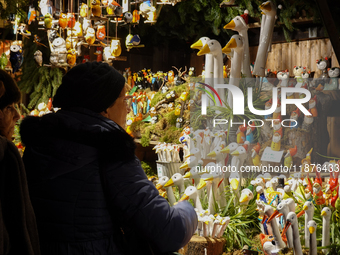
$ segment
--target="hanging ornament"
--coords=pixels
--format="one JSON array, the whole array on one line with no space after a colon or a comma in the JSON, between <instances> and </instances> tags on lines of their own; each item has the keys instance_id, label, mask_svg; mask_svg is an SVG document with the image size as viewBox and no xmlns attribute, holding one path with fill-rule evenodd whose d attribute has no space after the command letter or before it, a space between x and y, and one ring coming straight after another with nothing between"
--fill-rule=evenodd
<instances>
[{"instance_id":1,"label":"hanging ornament","mask_svg":"<svg viewBox=\"0 0 340 255\"><path fill-rule=\"evenodd\" d=\"M80 11L80 16L84 18L88 16L88 5L84 3L82 3Z\"/></svg>"},{"instance_id":2,"label":"hanging ornament","mask_svg":"<svg viewBox=\"0 0 340 255\"><path fill-rule=\"evenodd\" d=\"M139 45L141 40L140 39L139 35L135 34L137 35L135 35L130 39L129 44L132 45L136 46Z\"/></svg>"},{"instance_id":3,"label":"hanging ornament","mask_svg":"<svg viewBox=\"0 0 340 255\"><path fill-rule=\"evenodd\" d=\"M80 22L78 20L75 24L74 28L73 29L75 32L75 36L79 37L83 36L82 27Z\"/></svg>"},{"instance_id":4,"label":"hanging ornament","mask_svg":"<svg viewBox=\"0 0 340 255\"><path fill-rule=\"evenodd\" d=\"M60 16L59 21L59 25L60 27L65 29L67 26L67 22L68 24L67 19L67 15L65 13L61 13Z\"/></svg>"},{"instance_id":5,"label":"hanging ornament","mask_svg":"<svg viewBox=\"0 0 340 255\"><path fill-rule=\"evenodd\" d=\"M100 0L93 0L92 3L92 10L91 8L92 14L96 17L100 17L102 13L101 10L100 4Z\"/></svg>"},{"instance_id":6,"label":"hanging ornament","mask_svg":"<svg viewBox=\"0 0 340 255\"><path fill-rule=\"evenodd\" d=\"M103 48L101 47L97 47L96 50L97 51L93 54L97 55L97 59L96 60L97 62L101 62L103 59Z\"/></svg>"},{"instance_id":7,"label":"hanging ornament","mask_svg":"<svg viewBox=\"0 0 340 255\"><path fill-rule=\"evenodd\" d=\"M39 4L39 7L42 15L45 17L48 12L51 16L53 12L53 5L51 0L41 0Z\"/></svg>"},{"instance_id":8,"label":"hanging ornament","mask_svg":"<svg viewBox=\"0 0 340 255\"><path fill-rule=\"evenodd\" d=\"M106 29L104 25L100 25L97 27L96 38L101 41L105 39L106 33Z\"/></svg>"},{"instance_id":9,"label":"hanging ornament","mask_svg":"<svg viewBox=\"0 0 340 255\"><path fill-rule=\"evenodd\" d=\"M21 46L17 45L13 45L11 46L10 47L10 60L12 67L12 72L14 73L18 71L22 64L23 57L22 54L22 50Z\"/></svg>"},{"instance_id":10,"label":"hanging ornament","mask_svg":"<svg viewBox=\"0 0 340 255\"><path fill-rule=\"evenodd\" d=\"M138 10L134 10L133 12L133 16L132 23L139 23L140 17Z\"/></svg>"},{"instance_id":11,"label":"hanging ornament","mask_svg":"<svg viewBox=\"0 0 340 255\"><path fill-rule=\"evenodd\" d=\"M54 39L52 46L53 52L56 53L58 59L58 63L64 64L65 62L66 64L67 53L66 44L65 40L61 37L56 37L58 38Z\"/></svg>"},{"instance_id":12,"label":"hanging ornament","mask_svg":"<svg viewBox=\"0 0 340 255\"><path fill-rule=\"evenodd\" d=\"M42 56L42 52L39 50L37 50L34 54L34 59L39 66L42 66L43 59Z\"/></svg>"},{"instance_id":13,"label":"hanging ornament","mask_svg":"<svg viewBox=\"0 0 340 255\"><path fill-rule=\"evenodd\" d=\"M118 57L119 55L120 57L121 51L121 46L120 41L116 39L117 40L112 40L111 43L111 52L112 56Z\"/></svg>"},{"instance_id":14,"label":"hanging ornament","mask_svg":"<svg viewBox=\"0 0 340 255\"><path fill-rule=\"evenodd\" d=\"M133 14L132 16L131 12L125 12L124 15L124 20L127 24L131 23L133 19Z\"/></svg>"},{"instance_id":15,"label":"hanging ornament","mask_svg":"<svg viewBox=\"0 0 340 255\"><path fill-rule=\"evenodd\" d=\"M36 12L34 7L32 6L29 7L28 18L28 24L29 26L34 19L35 21L36 16Z\"/></svg>"},{"instance_id":16,"label":"hanging ornament","mask_svg":"<svg viewBox=\"0 0 340 255\"><path fill-rule=\"evenodd\" d=\"M128 49L128 46L132 46L132 42L131 44L130 42L133 37L133 35L132 34L128 34L126 38L125 43L125 44Z\"/></svg>"},{"instance_id":17,"label":"hanging ornament","mask_svg":"<svg viewBox=\"0 0 340 255\"><path fill-rule=\"evenodd\" d=\"M67 13L67 25L69 28L73 28L75 25L76 21L74 13Z\"/></svg>"},{"instance_id":18,"label":"hanging ornament","mask_svg":"<svg viewBox=\"0 0 340 255\"><path fill-rule=\"evenodd\" d=\"M91 20L86 18L83 18L83 33L86 33L88 28L91 27Z\"/></svg>"},{"instance_id":19,"label":"hanging ornament","mask_svg":"<svg viewBox=\"0 0 340 255\"><path fill-rule=\"evenodd\" d=\"M95 30L91 27L90 26L87 30L85 37L86 42L90 45L92 45L95 41Z\"/></svg>"},{"instance_id":20,"label":"hanging ornament","mask_svg":"<svg viewBox=\"0 0 340 255\"><path fill-rule=\"evenodd\" d=\"M78 38L76 37L68 36L66 39L65 44L66 42L66 49L68 50L77 48L76 47L78 42Z\"/></svg>"},{"instance_id":21,"label":"hanging ornament","mask_svg":"<svg viewBox=\"0 0 340 255\"><path fill-rule=\"evenodd\" d=\"M69 50L68 49L67 59L67 63L71 66L73 66L75 64L76 60L76 51L73 49Z\"/></svg>"},{"instance_id":22,"label":"hanging ornament","mask_svg":"<svg viewBox=\"0 0 340 255\"><path fill-rule=\"evenodd\" d=\"M52 27L52 17L50 13L47 13L44 17L44 23L46 28L49 29Z\"/></svg>"},{"instance_id":23,"label":"hanging ornament","mask_svg":"<svg viewBox=\"0 0 340 255\"><path fill-rule=\"evenodd\" d=\"M84 55L82 63L85 63L90 61L90 56L88 55Z\"/></svg>"},{"instance_id":24,"label":"hanging ornament","mask_svg":"<svg viewBox=\"0 0 340 255\"><path fill-rule=\"evenodd\" d=\"M101 2L103 6L107 6L108 4L108 0L102 0Z\"/></svg>"}]
</instances>

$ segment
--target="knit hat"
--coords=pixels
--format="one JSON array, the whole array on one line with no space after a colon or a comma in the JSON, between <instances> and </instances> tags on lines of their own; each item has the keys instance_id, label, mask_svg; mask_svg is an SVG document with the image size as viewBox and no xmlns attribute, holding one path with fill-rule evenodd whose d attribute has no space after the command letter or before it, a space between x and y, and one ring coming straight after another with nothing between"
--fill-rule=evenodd
<instances>
[{"instance_id":1,"label":"knit hat","mask_svg":"<svg viewBox=\"0 0 340 255\"><path fill-rule=\"evenodd\" d=\"M119 96L124 87L125 79L118 71L106 63L100 62L85 62L87 63L80 64L74 67L63 77L61 86L58 89L53 101L53 106L65 109L75 107L79 107L88 109L98 113L103 111L112 105Z\"/></svg>"}]
</instances>

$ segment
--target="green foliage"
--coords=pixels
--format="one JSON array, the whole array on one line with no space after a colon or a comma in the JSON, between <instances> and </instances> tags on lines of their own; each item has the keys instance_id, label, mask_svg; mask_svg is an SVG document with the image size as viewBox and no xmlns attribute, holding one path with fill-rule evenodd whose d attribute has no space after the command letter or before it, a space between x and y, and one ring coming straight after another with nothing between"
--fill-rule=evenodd
<instances>
[{"instance_id":1,"label":"green foliage","mask_svg":"<svg viewBox=\"0 0 340 255\"><path fill-rule=\"evenodd\" d=\"M154 162L141 161L141 165L144 171L148 177L157 175L157 172L156 163Z\"/></svg>"}]
</instances>

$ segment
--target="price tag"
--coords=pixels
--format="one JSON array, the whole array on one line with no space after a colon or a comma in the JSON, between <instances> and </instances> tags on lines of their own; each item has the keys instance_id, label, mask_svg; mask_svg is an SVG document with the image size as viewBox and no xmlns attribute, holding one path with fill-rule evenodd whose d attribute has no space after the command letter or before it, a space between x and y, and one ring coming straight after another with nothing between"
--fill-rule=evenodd
<instances>
[{"instance_id":1,"label":"price tag","mask_svg":"<svg viewBox=\"0 0 340 255\"><path fill-rule=\"evenodd\" d=\"M159 165L157 166L157 170L158 176L159 178L163 176L163 166Z\"/></svg>"},{"instance_id":2,"label":"price tag","mask_svg":"<svg viewBox=\"0 0 340 255\"><path fill-rule=\"evenodd\" d=\"M283 155L284 150L280 151L274 151L269 147L267 147L264 151L261 158L261 161L275 162L279 163L280 162Z\"/></svg>"}]
</instances>

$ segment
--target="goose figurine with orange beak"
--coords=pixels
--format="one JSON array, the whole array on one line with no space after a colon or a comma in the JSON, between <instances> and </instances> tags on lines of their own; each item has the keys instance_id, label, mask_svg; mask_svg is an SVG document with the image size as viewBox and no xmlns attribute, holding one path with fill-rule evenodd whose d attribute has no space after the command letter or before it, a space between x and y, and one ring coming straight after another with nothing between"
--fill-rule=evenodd
<instances>
[{"instance_id":1,"label":"goose figurine with orange beak","mask_svg":"<svg viewBox=\"0 0 340 255\"><path fill-rule=\"evenodd\" d=\"M293 245L294 255L303 255L300 239L299 235L298 220L298 216L294 213L296 212L289 212L287 216L287 221L284 228L283 233L285 234L288 228L290 227L292 228L293 238ZM287 237L288 239L288 236Z\"/></svg>"},{"instance_id":2,"label":"goose figurine with orange beak","mask_svg":"<svg viewBox=\"0 0 340 255\"><path fill-rule=\"evenodd\" d=\"M171 186L167 186L166 189L168 200L171 206L173 206L176 201L173 191ZM169 177L165 176L161 176L163 177L160 177L157 185L156 186L157 190L159 190L163 188L165 184L169 181Z\"/></svg>"}]
</instances>

